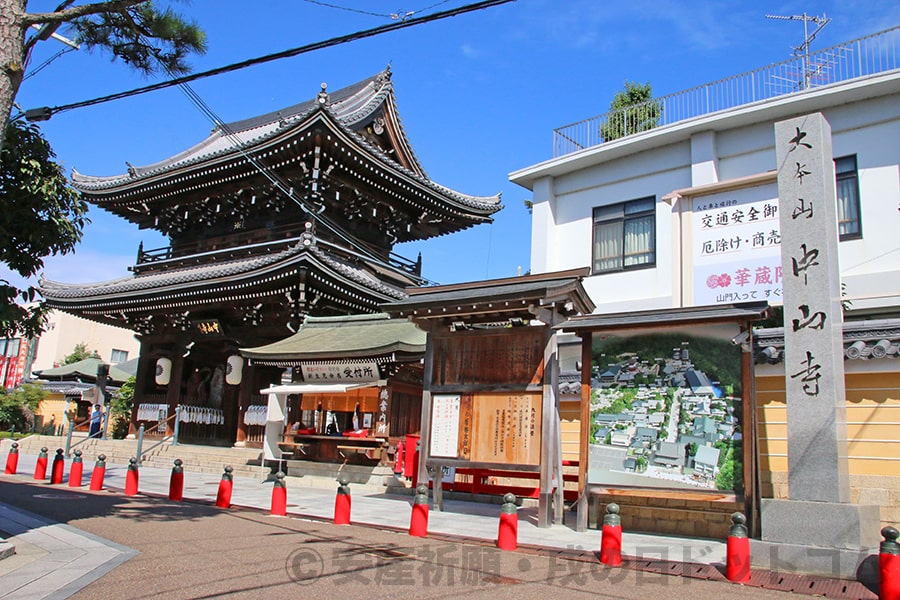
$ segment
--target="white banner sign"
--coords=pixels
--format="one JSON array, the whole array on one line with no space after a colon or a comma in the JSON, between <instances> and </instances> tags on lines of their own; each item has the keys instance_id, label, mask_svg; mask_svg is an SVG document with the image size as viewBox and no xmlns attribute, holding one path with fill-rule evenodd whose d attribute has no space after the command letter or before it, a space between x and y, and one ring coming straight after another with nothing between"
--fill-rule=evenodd
<instances>
[{"instance_id":1,"label":"white banner sign","mask_svg":"<svg viewBox=\"0 0 900 600\"><path fill-rule=\"evenodd\" d=\"M783 283L780 246L781 242L777 188L775 184L767 184L693 199L692 212L693 246L691 250L693 265L693 305L706 305L754 301L767 301L772 304L782 304Z\"/></svg>"},{"instance_id":2,"label":"white banner sign","mask_svg":"<svg viewBox=\"0 0 900 600\"><path fill-rule=\"evenodd\" d=\"M459 427L460 415L460 395L434 395L432 399L432 415L431 434L430 455L434 457L454 458L458 456Z\"/></svg>"},{"instance_id":3,"label":"white banner sign","mask_svg":"<svg viewBox=\"0 0 900 600\"><path fill-rule=\"evenodd\" d=\"M304 381L312 383L367 382L379 380L379 371L377 363L373 361L345 363L314 363L301 365Z\"/></svg>"}]
</instances>

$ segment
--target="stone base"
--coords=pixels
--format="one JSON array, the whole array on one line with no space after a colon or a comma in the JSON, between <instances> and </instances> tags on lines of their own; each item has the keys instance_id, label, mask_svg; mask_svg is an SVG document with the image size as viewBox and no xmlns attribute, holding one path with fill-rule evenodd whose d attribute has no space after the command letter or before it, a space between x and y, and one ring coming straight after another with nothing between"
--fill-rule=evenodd
<instances>
[{"instance_id":1,"label":"stone base","mask_svg":"<svg viewBox=\"0 0 900 600\"><path fill-rule=\"evenodd\" d=\"M856 579L858 569L870 554L877 554L880 541L880 510L878 506L787 500L762 499L760 509L761 540L751 540L751 562L752 566L779 571L812 574L843 578Z\"/></svg>"},{"instance_id":2,"label":"stone base","mask_svg":"<svg viewBox=\"0 0 900 600\"><path fill-rule=\"evenodd\" d=\"M751 567L786 573L813 575L864 582L872 577L872 570L877 578L878 565L878 548L851 550L771 542L750 539Z\"/></svg>"}]
</instances>

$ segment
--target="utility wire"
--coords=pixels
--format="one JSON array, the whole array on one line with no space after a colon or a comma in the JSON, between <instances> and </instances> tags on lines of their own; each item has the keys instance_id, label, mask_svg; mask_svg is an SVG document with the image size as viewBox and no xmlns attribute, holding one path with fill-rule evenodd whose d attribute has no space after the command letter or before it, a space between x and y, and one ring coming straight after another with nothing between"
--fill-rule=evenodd
<instances>
[{"instance_id":1,"label":"utility wire","mask_svg":"<svg viewBox=\"0 0 900 600\"><path fill-rule=\"evenodd\" d=\"M75 103L26 111L26 117L30 120L47 120L54 114L129 97L190 82L208 77L238 70L259 64L296 56L313 51L379 35L385 33L508 3L517 0L484 0L478 2L420 17L395 22L291 49L235 63L214 69L185 76L130 90Z\"/></svg>"},{"instance_id":2,"label":"utility wire","mask_svg":"<svg viewBox=\"0 0 900 600\"><path fill-rule=\"evenodd\" d=\"M435 7L448 2L450 0L442 0L433 4L418 10L408 11L399 11L395 13L377 13L361 10L339 5L328 3L321 0L304 0L305 2L325 7L361 14L397 20L405 20L412 16L429 10Z\"/></svg>"}]
</instances>

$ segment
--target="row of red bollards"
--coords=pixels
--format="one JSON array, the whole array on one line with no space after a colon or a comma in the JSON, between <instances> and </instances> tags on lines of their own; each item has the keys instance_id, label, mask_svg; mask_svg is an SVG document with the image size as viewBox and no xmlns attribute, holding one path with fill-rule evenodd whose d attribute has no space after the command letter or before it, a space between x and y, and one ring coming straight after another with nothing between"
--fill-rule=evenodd
<instances>
[{"instance_id":1,"label":"row of red bollards","mask_svg":"<svg viewBox=\"0 0 900 600\"><path fill-rule=\"evenodd\" d=\"M728 581L744 583L751 579L749 537L745 516L737 511L730 516L732 522L727 540L725 574ZM881 543L879 558L879 600L900 600L900 533L895 527L885 527L880 531L885 540ZM618 504L610 503L606 507L601 533L600 562L609 566L622 565L622 530ZM510 493L504 496L501 509L497 541L498 548L505 550L517 549L518 521L516 497ZM428 525L428 486L418 485L411 512L409 536L427 537ZM334 525L350 525L351 507L351 495L348 480L341 479L337 490L334 512ZM273 486L270 515L286 517L287 495L284 473L277 472ZM220 482L215 505L222 508L230 508L233 488L233 467L226 466ZM184 477L183 462L176 458L170 479L169 500L179 501L183 499ZM139 482L137 458L130 458L126 478L125 495L132 496L138 494ZM81 450L75 450L68 481L70 487L81 487L83 476L83 462ZM91 475L90 490L102 490L106 468L105 456L100 454ZM62 484L64 465L63 449L57 449L51 468L50 484ZM48 463L48 449L43 447L35 465L34 480L46 479ZM13 443L7 457L5 474L16 475L18 466L18 443Z\"/></svg>"}]
</instances>

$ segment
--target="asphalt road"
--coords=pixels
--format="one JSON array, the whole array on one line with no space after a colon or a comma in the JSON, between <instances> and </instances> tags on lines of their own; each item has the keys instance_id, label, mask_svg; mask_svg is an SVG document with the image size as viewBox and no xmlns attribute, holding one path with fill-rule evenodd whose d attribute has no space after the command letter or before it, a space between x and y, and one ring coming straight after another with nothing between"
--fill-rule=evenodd
<instances>
[{"instance_id":1,"label":"asphalt road","mask_svg":"<svg viewBox=\"0 0 900 600\"><path fill-rule=\"evenodd\" d=\"M703 598L776 598L787 593L736 585L604 566L594 558L571 559L561 555L501 551L489 545L413 537L403 533L356 525L346 526L298 518L280 518L245 509L219 509L207 504L174 502L145 496L127 497L111 492L70 491L61 487L25 481L0 481L0 501L136 550L140 553L80 590L71 598L90 599L167 597L172 599L239 598L444 598L459 597L522 600L556 598L698 599Z\"/></svg>"}]
</instances>

